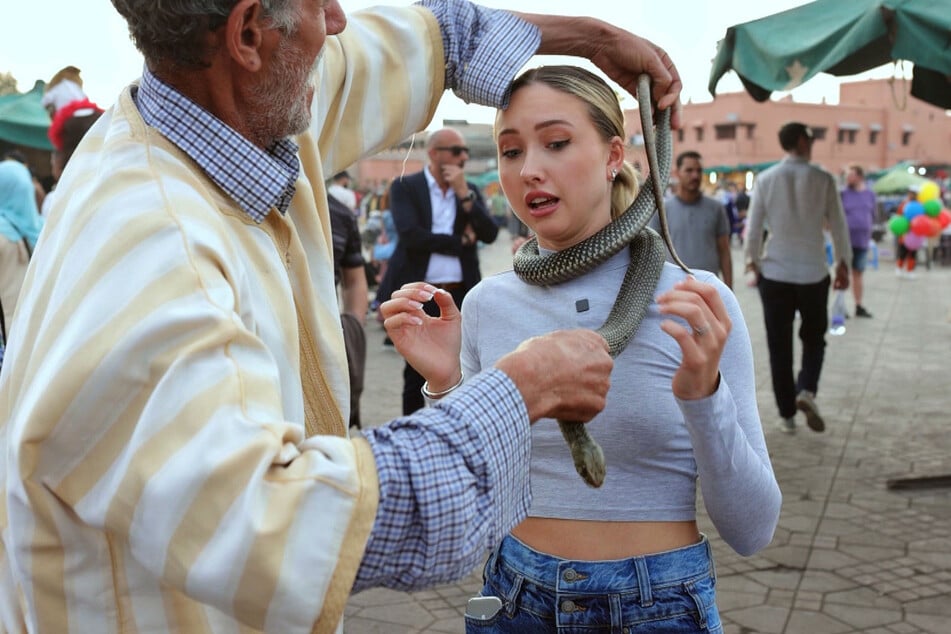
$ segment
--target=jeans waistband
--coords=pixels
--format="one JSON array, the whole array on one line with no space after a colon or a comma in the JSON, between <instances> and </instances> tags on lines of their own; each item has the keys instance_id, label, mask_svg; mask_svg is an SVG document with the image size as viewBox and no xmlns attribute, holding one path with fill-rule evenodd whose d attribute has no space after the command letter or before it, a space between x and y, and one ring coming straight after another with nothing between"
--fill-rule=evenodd
<instances>
[{"instance_id":1,"label":"jeans waistband","mask_svg":"<svg viewBox=\"0 0 951 634\"><path fill-rule=\"evenodd\" d=\"M714 575L711 547L705 535L698 543L668 551L618 560L594 561L564 559L536 551L512 536L507 536L492 556L491 566L505 565L506 558L515 563L520 574L541 586L547 586L556 591L589 592L621 591L625 589L638 590L643 594L651 585L655 588L676 584L707 575Z\"/></svg>"}]
</instances>

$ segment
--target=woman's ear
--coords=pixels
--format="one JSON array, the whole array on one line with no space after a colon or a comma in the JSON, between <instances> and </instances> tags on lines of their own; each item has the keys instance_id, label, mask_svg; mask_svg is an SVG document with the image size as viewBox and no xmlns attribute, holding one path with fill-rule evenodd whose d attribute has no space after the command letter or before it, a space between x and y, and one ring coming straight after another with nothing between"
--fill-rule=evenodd
<instances>
[{"instance_id":1,"label":"woman's ear","mask_svg":"<svg viewBox=\"0 0 951 634\"><path fill-rule=\"evenodd\" d=\"M608 173L614 170L618 172L622 171L625 159L624 142L622 138L618 136L614 136L609 142L609 150L607 166Z\"/></svg>"}]
</instances>

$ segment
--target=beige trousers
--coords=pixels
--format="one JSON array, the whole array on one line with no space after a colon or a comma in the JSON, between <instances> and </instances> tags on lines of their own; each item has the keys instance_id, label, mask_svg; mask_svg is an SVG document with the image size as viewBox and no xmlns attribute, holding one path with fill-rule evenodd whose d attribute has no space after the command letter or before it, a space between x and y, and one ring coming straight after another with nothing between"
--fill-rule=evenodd
<instances>
[{"instance_id":1,"label":"beige trousers","mask_svg":"<svg viewBox=\"0 0 951 634\"><path fill-rule=\"evenodd\" d=\"M3 316L7 331L9 332L16 304L29 262L29 254L23 241L13 242L0 235L0 302L2 302Z\"/></svg>"}]
</instances>

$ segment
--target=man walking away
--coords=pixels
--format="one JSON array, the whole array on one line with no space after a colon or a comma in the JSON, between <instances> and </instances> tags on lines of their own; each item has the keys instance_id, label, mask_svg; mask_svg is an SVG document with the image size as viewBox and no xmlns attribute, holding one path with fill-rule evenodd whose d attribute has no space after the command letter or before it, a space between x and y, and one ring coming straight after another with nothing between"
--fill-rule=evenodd
<instances>
[{"instance_id":1,"label":"man walking away","mask_svg":"<svg viewBox=\"0 0 951 634\"><path fill-rule=\"evenodd\" d=\"M785 124L779 131L779 141L786 155L778 164L766 170L759 176L751 198L746 249L747 270L755 274L763 306L773 389L780 416L780 429L786 433L795 433L795 414L797 409L805 413L807 426L815 432L824 432L825 424L815 400L824 356L825 334L828 327L828 300L830 284L837 290L848 288L848 229L836 184L831 174L809 163L814 139L811 129L802 122ZM801 369L797 377L793 377L793 326L797 310L801 319L799 334L802 345ZM831 282L827 266L823 230L826 225L831 232L834 247L835 281ZM768 229L768 240L763 241L763 229Z\"/></svg>"}]
</instances>

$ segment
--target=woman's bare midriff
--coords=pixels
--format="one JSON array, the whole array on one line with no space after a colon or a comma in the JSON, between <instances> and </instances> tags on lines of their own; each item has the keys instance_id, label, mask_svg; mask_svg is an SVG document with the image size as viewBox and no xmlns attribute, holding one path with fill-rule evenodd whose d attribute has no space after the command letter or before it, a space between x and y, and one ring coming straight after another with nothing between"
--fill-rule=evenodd
<instances>
[{"instance_id":1,"label":"woman's bare midriff","mask_svg":"<svg viewBox=\"0 0 951 634\"><path fill-rule=\"evenodd\" d=\"M695 521L674 522L617 522L538 518L528 518L512 530L512 535L535 550L565 559L584 560L606 560L619 559L661 552L695 544L700 540L700 533Z\"/></svg>"}]
</instances>

